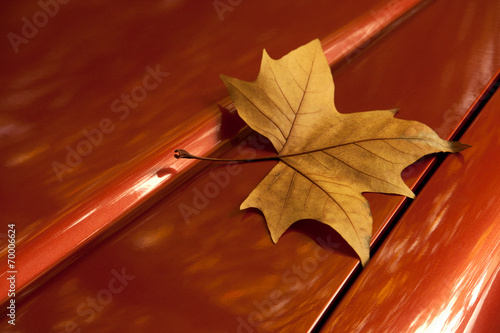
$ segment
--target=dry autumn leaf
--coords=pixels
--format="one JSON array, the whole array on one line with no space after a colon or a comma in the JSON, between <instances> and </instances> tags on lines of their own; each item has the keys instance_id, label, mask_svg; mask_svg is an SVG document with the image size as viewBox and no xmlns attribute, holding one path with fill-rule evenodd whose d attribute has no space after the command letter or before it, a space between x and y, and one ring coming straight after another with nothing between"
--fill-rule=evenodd
<instances>
[{"instance_id":1,"label":"dry autumn leaf","mask_svg":"<svg viewBox=\"0 0 500 333\"><path fill-rule=\"evenodd\" d=\"M280 161L241 205L241 209L255 207L263 212L273 241L277 242L283 233L295 222L304 219L314 219L330 226L337 231L358 254L363 265L368 261L372 231L372 220L369 204L361 193L372 192L404 195L413 198L414 194L402 180L401 173L403 169L425 155L440 152L457 152L470 147L459 142L443 140L431 129L422 123L394 118L396 110L371 111L346 114L339 113L334 106L334 86L331 72L318 39L314 40L278 60L272 60L264 50L259 76L252 83L221 75L240 116L252 129L265 136L271 141L279 155L264 160L274 159ZM179 148L176 152L176 158L191 158L215 161L236 162L232 160L223 160L194 156Z\"/></svg>"},{"instance_id":2,"label":"dry autumn leaf","mask_svg":"<svg viewBox=\"0 0 500 333\"><path fill-rule=\"evenodd\" d=\"M339 113L334 106L334 86L331 72L319 40L314 40L278 60L272 60L264 50L259 76L254 82L248 82L225 76L221 76L234 102L239 115L251 128L269 139L278 153L279 162L241 205L241 209L255 207L263 212L273 241L277 242L280 237L294 222L304 219L314 219L333 227L358 254L363 265L368 261L372 228L372 219L368 202L362 195L363 191L404 195L413 198L414 194L402 180L401 173L403 169L425 155L438 152L455 152L465 149L469 145L440 139L434 131L422 123L394 118L395 110L374 111L346 114Z\"/></svg>"}]
</instances>

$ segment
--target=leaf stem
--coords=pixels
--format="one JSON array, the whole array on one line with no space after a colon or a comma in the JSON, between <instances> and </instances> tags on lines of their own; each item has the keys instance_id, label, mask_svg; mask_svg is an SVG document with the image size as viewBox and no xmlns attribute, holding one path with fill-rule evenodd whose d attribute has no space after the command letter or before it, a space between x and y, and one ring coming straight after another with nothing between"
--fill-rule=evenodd
<instances>
[{"instance_id":1,"label":"leaf stem","mask_svg":"<svg viewBox=\"0 0 500 333\"><path fill-rule=\"evenodd\" d=\"M194 155L193 155L185 150L181 149L176 149L175 152L174 157L178 159L182 158L189 159L194 159L201 160L218 162L227 163L246 163L257 162L261 161L280 160L280 157L276 155L277 156L273 156L251 159L221 159L205 157L201 157Z\"/></svg>"}]
</instances>

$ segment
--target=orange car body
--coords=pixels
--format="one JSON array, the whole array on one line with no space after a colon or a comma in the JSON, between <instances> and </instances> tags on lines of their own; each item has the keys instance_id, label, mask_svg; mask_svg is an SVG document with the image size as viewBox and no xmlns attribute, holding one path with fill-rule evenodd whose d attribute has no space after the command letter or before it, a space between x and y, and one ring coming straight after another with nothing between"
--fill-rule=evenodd
<instances>
[{"instance_id":1,"label":"orange car body","mask_svg":"<svg viewBox=\"0 0 500 333\"><path fill-rule=\"evenodd\" d=\"M498 130L500 98L496 91L500 70L500 6L493 0L466 2L409 0L337 2L215 0L211 1L151 1L135 4L42 0L38 2L5 4L0 25L4 35L0 124L1 212L0 296L3 309L0 330L7 332L383 332L494 332L500 323L496 311L500 288L497 276L500 265L497 166L500 161ZM256 79L263 47L275 59L319 37L335 78L335 103L341 112L399 108L398 118L419 120L433 128L444 139L458 139L473 146L460 154L428 157L405 169L402 177L417 194L416 200L380 194L366 194L373 213L372 259L363 270L356 255L331 228L314 221L299 221L273 245L261 213L240 211L238 206L270 170L275 161L229 166L173 158L173 150L183 148L194 154L232 158L274 154L268 142L249 130L238 118L218 73L248 80Z\"/></svg>"}]
</instances>

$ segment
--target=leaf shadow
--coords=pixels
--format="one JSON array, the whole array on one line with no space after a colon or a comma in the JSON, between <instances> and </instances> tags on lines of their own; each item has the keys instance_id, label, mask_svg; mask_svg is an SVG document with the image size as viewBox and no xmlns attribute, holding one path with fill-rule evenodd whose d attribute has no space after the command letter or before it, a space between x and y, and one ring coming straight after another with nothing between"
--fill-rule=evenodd
<instances>
[{"instance_id":1,"label":"leaf shadow","mask_svg":"<svg viewBox=\"0 0 500 333\"><path fill-rule=\"evenodd\" d=\"M329 252L335 252L359 260L359 257L349 244L344 240L340 234L331 227L321 222L310 219L300 220L296 222L284 233L282 237L289 233L300 233L312 239L325 250Z\"/></svg>"},{"instance_id":2,"label":"leaf shadow","mask_svg":"<svg viewBox=\"0 0 500 333\"><path fill-rule=\"evenodd\" d=\"M221 115L219 135L219 139L224 140L235 141L239 140L237 136L240 130L244 128L246 124L242 118L238 114L234 108L229 109L222 106L218 105ZM276 151L268 138L256 132L251 132L240 144L241 149L249 149L256 150L258 155L258 151L264 152L265 154L269 153L276 154Z\"/></svg>"},{"instance_id":3,"label":"leaf shadow","mask_svg":"<svg viewBox=\"0 0 500 333\"><path fill-rule=\"evenodd\" d=\"M156 174L158 178L162 178L166 176L170 176L171 177L176 175L177 174L177 170L173 168L169 167L165 167L158 170Z\"/></svg>"},{"instance_id":4,"label":"leaf shadow","mask_svg":"<svg viewBox=\"0 0 500 333\"><path fill-rule=\"evenodd\" d=\"M221 113L220 128L219 135L219 139L224 140L230 140L234 138L237 134L246 124L239 116L235 110L232 111L218 104L217 105Z\"/></svg>"},{"instance_id":5,"label":"leaf shadow","mask_svg":"<svg viewBox=\"0 0 500 333\"><path fill-rule=\"evenodd\" d=\"M464 155L463 156L462 152L459 152L454 154L451 156L455 156L455 157L460 164L461 166L465 166L466 162Z\"/></svg>"},{"instance_id":6,"label":"leaf shadow","mask_svg":"<svg viewBox=\"0 0 500 333\"><path fill-rule=\"evenodd\" d=\"M265 218L263 214L259 209L255 208L246 208L242 217L241 220L242 224L244 222L248 222L253 216L258 215L260 216L259 221L262 223L263 227L267 228L266 225Z\"/></svg>"},{"instance_id":7,"label":"leaf shadow","mask_svg":"<svg viewBox=\"0 0 500 333\"><path fill-rule=\"evenodd\" d=\"M339 233L329 226L316 220L308 219L296 221L292 226L287 229L280 239L281 240L286 237L287 234L299 233L315 241L321 248L330 253L336 253L359 260L358 255L340 235ZM254 216L257 215L261 216L258 219L266 230L269 238L269 242L272 243L263 213L258 208L248 208L240 221L245 222L249 220Z\"/></svg>"}]
</instances>

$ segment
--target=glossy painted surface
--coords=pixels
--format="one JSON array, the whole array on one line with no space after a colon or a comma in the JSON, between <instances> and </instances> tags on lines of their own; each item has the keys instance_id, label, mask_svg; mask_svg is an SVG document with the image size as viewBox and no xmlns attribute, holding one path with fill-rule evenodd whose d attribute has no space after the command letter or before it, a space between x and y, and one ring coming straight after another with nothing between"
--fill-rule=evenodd
<instances>
[{"instance_id":1,"label":"glossy painted surface","mask_svg":"<svg viewBox=\"0 0 500 333\"><path fill-rule=\"evenodd\" d=\"M74 147L66 146L66 155L73 164L68 176L59 160L52 160L55 149L38 156L45 161L42 165L56 163L61 172L57 177L61 184L57 188L61 198L68 202L66 207L42 223L40 219L25 226L22 219L13 221L17 227L17 263L24 268L16 280L18 292L52 269L60 269L73 260L72 255L96 238L101 238L120 228L138 214L149 207L168 191L175 189L181 182L185 181L201 167L192 161L176 161L171 154L179 146L199 155L205 155L217 148L229 147L231 137L223 137L223 124L220 118L218 108L207 104L208 109L202 110L195 117L184 119L191 114L180 109L168 117L163 115L165 106L159 104L148 109L148 115L140 120L145 121L155 112L163 121L151 120L154 124L146 124L141 127L130 127L122 132L116 130L119 124L106 117L100 119L97 130L84 128L80 133L84 138L75 143ZM367 4L364 14L354 19L349 25L330 36L324 44L329 61L333 64L349 60L351 53L359 53L357 48L391 28L394 22L398 23L421 6L418 0L409 0L389 8L385 2L381 5ZM144 77L130 91L130 95L140 97L139 101L129 102L125 93L110 103L110 110L122 121L128 121L130 114L146 101L138 93L141 89L154 90L170 76L158 66L146 66ZM150 138L151 144L141 139L143 150L141 154L122 164L117 164L112 159L116 157L115 151L119 150L120 156L125 152L119 144L127 142L132 137ZM215 42L221 37L217 35L210 43L210 50L197 52L193 57L205 57L218 52L220 45ZM74 149L85 152L86 147L97 153L97 147L102 154L98 163L83 163L96 154L90 153L75 157ZM186 15L194 8L186 3L166 10L171 15ZM189 90L196 96L205 88L206 83L197 76ZM182 101L187 90L165 103L167 107L173 103L183 102L183 106L196 109L197 105ZM39 184L27 179L21 180L30 182L29 186L12 183L17 190L32 189ZM14 204L8 208L29 214L36 213L36 209L24 211ZM162 142L158 142L153 129L164 130ZM8 283L0 274L0 290L6 290ZM189 56L182 65L185 71L191 73ZM195 26L206 28L206 21L194 21ZM34 132L41 136L39 141L48 140L46 133ZM213 60L206 58L209 63L218 64L221 59L217 57ZM43 202L46 198L38 191L37 201ZM38 126L44 126L43 120L31 119ZM256 12L246 11L247 18L251 20ZM79 182L84 182L86 190L78 191ZM312 34L318 27L323 29L329 25L319 25L307 33ZM252 61L243 53L239 53L244 61ZM117 134L118 139L108 141L103 140ZM61 136L66 140L64 133L55 132L50 135ZM48 184L44 177L38 177L37 181ZM53 82L59 80L61 75L52 77ZM87 175L78 178L79 170ZM310 15L319 10L314 6ZM96 144L94 148L88 148L91 142ZM343 13L349 16L350 7ZM69 127L82 125L67 123ZM23 204L29 204L29 194L27 198ZM279 24L290 23L290 18ZM66 181L69 175L73 176L70 182ZM84 67L83 77L89 70ZM16 144L8 148L15 151ZM20 172L16 167L11 173ZM100 172L95 179L93 172ZM227 98L220 103L226 105ZM57 109L66 113L68 109ZM199 43L194 35L193 42ZM176 42L185 42L178 38Z\"/></svg>"},{"instance_id":2,"label":"glossy painted surface","mask_svg":"<svg viewBox=\"0 0 500 333\"><path fill-rule=\"evenodd\" d=\"M366 0L356 5L337 5L325 0L313 7L304 1L280 2L251 1L237 5L219 15L211 2L166 0L124 4L116 1L70 2L59 6L57 13L37 29L33 36L14 48L6 37L10 33L30 36L22 18L31 21L44 12L36 1L4 5L0 15L0 30L4 39L2 43L1 108L1 196L10 199L0 201L0 208L7 220L16 221L20 234L27 238L53 222L54 216L80 204L84 200L103 189L113 176L132 170L149 155L160 155L157 151L179 136L185 136L199 122L208 116L216 116L215 104L227 97L227 92L218 76L223 72L252 77L258 67L261 50L265 47L274 54L281 55L310 40L327 36L384 1ZM74 149L87 138L83 132L99 129L102 119L109 119L102 140L96 139L91 153L67 165L68 147ZM64 163L72 172L60 172L60 182L53 168L52 162ZM147 66L161 74L153 79ZM143 99L140 86L147 86L147 96ZM81 144L81 151L85 152L85 144Z\"/></svg>"},{"instance_id":3,"label":"glossy painted surface","mask_svg":"<svg viewBox=\"0 0 500 333\"><path fill-rule=\"evenodd\" d=\"M254 212L239 212L238 205L271 168L273 163L261 163L228 170L225 166L213 166L199 172L125 227L30 295L18 309L18 331L27 332L35 330L60 332L69 331L150 331L160 327L175 331L213 332L256 330L263 331L307 331L312 327L358 265L358 260L333 231L317 223L297 223L276 245L272 245L262 217ZM401 107L400 117L423 121L431 125L443 136L450 136L469 110L473 108L500 67L498 32L498 5L494 2L451 4L444 1L430 5L369 49L362 48L358 58L335 72L337 107L344 112ZM374 214L375 230L379 235L401 204L402 198L382 195L368 195ZM242 147L235 147L224 156L247 156L256 150L266 149L258 137L250 136ZM420 164L404 173L410 182L416 181L426 164ZM0 328L8 327L2 322ZM205 191L205 200L200 198Z\"/></svg>"},{"instance_id":4,"label":"glossy painted surface","mask_svg":"<svg viewBox=\"0 0 500 333\"><path fill-rule=\"evenodd\" d=\"M500 121L500 93L497 92L461 140L473 146L460 155L449 156L427 184L372 260L337 307L322 332L368 332L379 331L402 332L498 332L500 317L498 313L498 303L500 295L500 215L498 179L498 166L500 162L500 145L498 125Z\"/></svg>"}]
</instances>

